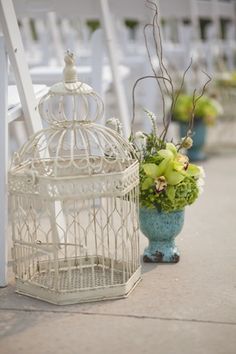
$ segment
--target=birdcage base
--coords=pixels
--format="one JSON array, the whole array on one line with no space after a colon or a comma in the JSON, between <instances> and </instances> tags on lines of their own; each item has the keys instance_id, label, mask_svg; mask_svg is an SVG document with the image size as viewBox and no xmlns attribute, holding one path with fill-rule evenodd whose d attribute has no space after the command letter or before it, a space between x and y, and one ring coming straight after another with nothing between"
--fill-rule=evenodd
<instances>
[{"instance_id":1,"label":"birdcage base","mask_svg":"<svg viewBox=\"0 0 236 354\"><path fill-rule=\"evenodd\" d=\"M22 294L42 300L55 304L62 305L113 299L127 297L129 294L139 282L141 277L141 266L129 277L128 274L122 271L122 264L119 263L119 268L110 268L101 264L89 265L92 258L87 259L87 264L83 265L82 269L77 267L59 268L58 273L54 270L38 272L28 280L16 279L16 292ZM43 267L47 270L47 265L43 261ZM110 263L108 257L105 263L106 265Z\"/></svg>"}]
</instances>

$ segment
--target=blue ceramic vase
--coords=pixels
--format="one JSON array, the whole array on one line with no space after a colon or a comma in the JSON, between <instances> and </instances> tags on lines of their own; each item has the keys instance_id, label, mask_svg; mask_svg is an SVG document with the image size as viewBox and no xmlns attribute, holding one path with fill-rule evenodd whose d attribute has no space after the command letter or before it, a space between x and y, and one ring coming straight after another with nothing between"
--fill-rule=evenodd
<instances>
[{"instance_id":1,"label":"blue ceramic vase","mask_svg":"<svg viewBox=\"0 0 236 354\"><path fill-rule=\"evenodd\" d=\"M182 229L184 222L184 210L166 213L164 212L160 212L156 209L146 208L140 207L139 216L140 226L141 232L149 239L149 246L145 249L143 257L144 262L163 263L177 263L180 257L179 252L175 244L175 237L179 234Z\"/></svg>"},{"instance_id":2,"label":"blue ceramic vase","mask_svg":"<svg viewBox=\"0 0 236 354\"><path fill-rule=\"evenodd\" d=\"M204 149L206 139L207 129L206 125L205 124L202 119L197 119L199 120L195 120L193 128L193 137L192 135L193 142L193 146L189 149L186 151L188 158L189 156L190 161L201 161L206 159L206 155L203 149ZM182 137L186 136L189 127L188 123L180 122L179 123L179 128L180 136Z\"/></svg>"}]
</instances>

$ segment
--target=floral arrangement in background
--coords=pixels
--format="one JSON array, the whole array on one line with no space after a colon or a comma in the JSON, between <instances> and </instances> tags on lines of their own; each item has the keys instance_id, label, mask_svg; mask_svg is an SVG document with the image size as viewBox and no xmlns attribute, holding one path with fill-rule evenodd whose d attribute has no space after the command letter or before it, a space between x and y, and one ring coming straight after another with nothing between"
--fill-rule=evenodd
<instances>
[{"instance_id":1,"label":"floral arrangement in background","mask_svg":"<svg viewBox=\"0 0 236 354\"><path fill-rule=\"evenodd\" d=\"M198 197L201 193L204 182L204 172L202 168L194 164L189 163L188 157L180 152L182 148L190 148L192 145L192 139L188 137L183 138L177 145L172 142L163 141L158 135L155 117L153 113L146 111L152 122L152 130L150 134L146 134L142 132L137 132L134 136L133 143L139 154L140 162L140 206L148 208L155 208L161 212L170 212L184 209L186 205L191 205Z\"/></svg>"},{"instance_id":2,"label":"floral arrangement in background","mask_svg":"<svg viewBox=\"0 0 236 354\"><path fill-rule=\"evenodd\" d=\"M221 76L217 78L216 81L216 85L222 87L220 86L227 87L236 87L236 71L231 71L233 72L226 72L219 75Z\"/></svg>"},{"instance_id":3,"label":"floral arrangement in background","mask_svg":"<svg viewBox=\"0 0 236 354\"><path fill-rule=\"evenodd\" d=\"M217 117L223 113L223 110L219 102L215 98L204 95L197 101L194 110L194 119L196 123L199 120L203 120L204 123L209 126L215 124ZM187 123L191 119L191 115L193 110L193 96L185 94L181 94L178 98L173 109L172 113L172 117L174 121L178 121Z\"/></svg>"}]
</instances>

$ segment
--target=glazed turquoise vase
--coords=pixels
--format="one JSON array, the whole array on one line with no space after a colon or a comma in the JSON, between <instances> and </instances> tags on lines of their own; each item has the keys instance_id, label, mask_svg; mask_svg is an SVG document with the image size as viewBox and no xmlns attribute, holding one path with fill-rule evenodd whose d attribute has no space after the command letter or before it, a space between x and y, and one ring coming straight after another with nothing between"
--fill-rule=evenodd
<instances>
[{"instance_id":1,"label":"glazed turquoise vase","mask_svg":"<svg viewBox=\"0 0 236 354\"><path fill-rule=\"evenodd\" d=\"M139 216L140 226L141 232L149 239L149 246L145 249L143 257L144 262L163 263L176 263L179 261L180 255L175 243L175 237L179 234L182 229L184 222L184 210L180 211L170 212L169 213L161 212L156 209L146 208L140 207Z\"/></svg>"},{"instance_id":2,"label":"glazed turquoise vase","mask_svg":"<svg viewBox=\"0 0 236 354\"><path fill-rule=\"evenodd\" d=\"M201 161L206 159L206 155L204 151L204 149L206 138L207 132L207 128L205 124L202 119L197 119L199 120L195 120L193 128L193 133L192 137L193 141L193 146L189 149L186 151L188 158L189 156L190 161ZM180 122L179 121L179 126L180 136L182 137L186 136L189 127L188 123Z\"/></svg>"}]
</instances>

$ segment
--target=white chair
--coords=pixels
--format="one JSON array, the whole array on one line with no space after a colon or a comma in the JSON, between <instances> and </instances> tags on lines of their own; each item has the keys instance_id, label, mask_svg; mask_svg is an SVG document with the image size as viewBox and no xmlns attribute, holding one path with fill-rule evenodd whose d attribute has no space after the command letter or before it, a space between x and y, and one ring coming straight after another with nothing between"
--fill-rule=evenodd
<instances>
[{"instance_id":1,"label":"white chair","mask_svg":"<svg viewBox=\"0 0 236 354\"><path fill-rule=\"evenodd\" d=\"M90 18L90 19L99 18L101 21L105 36L105 44L107 49L112 76L120 119L122 120L124 133L128 136L129 134L129 128L130 114L128 108L124 87L122 80L122 76L120 72L117 50L116 39L112 18L112 14L109 5L110 1L106 0L101 0L97 1L89 0L85 1L81 0L69 0L65 2L64 0L51 1L39 0L32 2L25 0L15 0L14 2L17 14L20 18L27 15L33 15L36 11L39 17L44 15L48 12L55 12L58 18L80 19L83 23L83 19ZM61 44L58 39L60 36L54 36L54 39L51 44L56 44L59 48ZM53 30L49 32L55 34L57 29L55 25L55 18L54 21L54 25L49 21ZM36 76L35 68L32 72L32 76Z\"/></svg>"},{"instance_id":2,"label":"white chair","mask_svg":"<svg viewBox=\"0 0 236 354\"><path fill-rule=\"evenodd\" d=\"M0 139L1 143L0 156L1 167L0 182L0 193L2 209L0 217L0 286L7 286L7 236L8 222L7 183L8 155L8 119L7 78L7 56L4 41L5 41L8 54L15 73L17 86L22 106L26 127L29 134L42 129L41 119L38 112L36 99L27 66L16 18L13 6L11 0L0 0L0 21L4 37L0 37L0 67L1 79L0 83L1 87L0 103L1 115ZM12 112L9 120L12 121L19 117L16 112L20 113L19 107Z\"/></svg>"}]
</instances>

